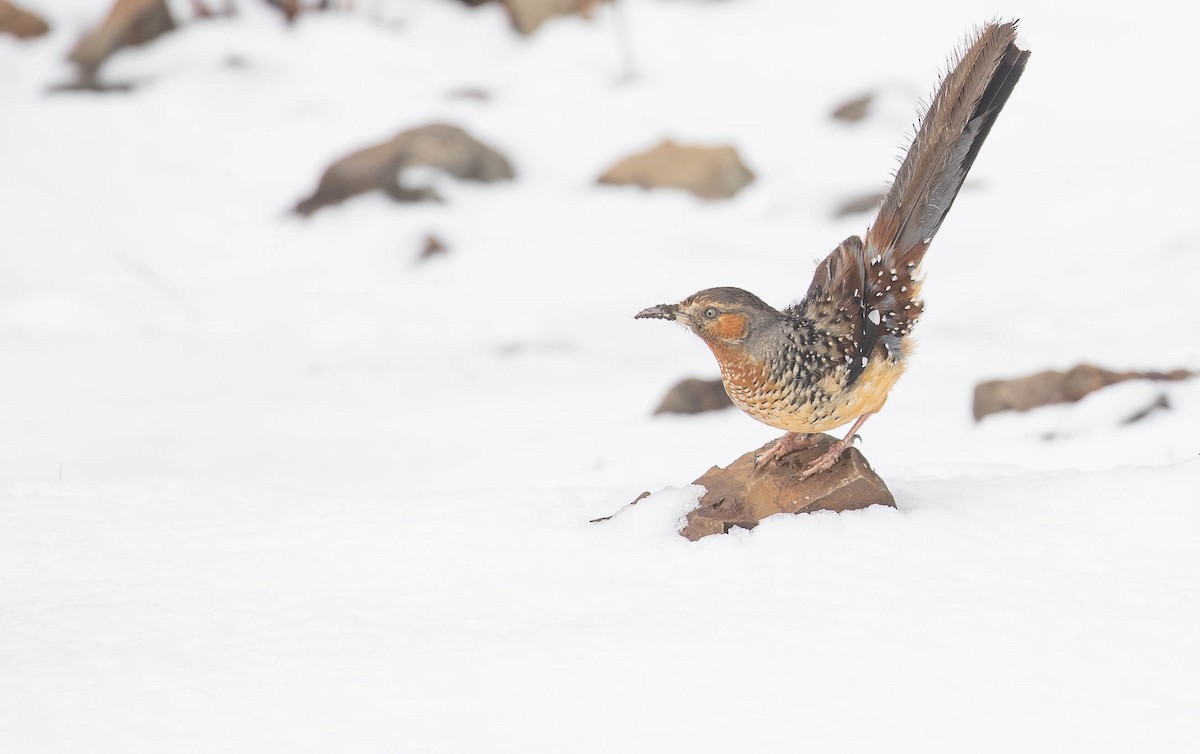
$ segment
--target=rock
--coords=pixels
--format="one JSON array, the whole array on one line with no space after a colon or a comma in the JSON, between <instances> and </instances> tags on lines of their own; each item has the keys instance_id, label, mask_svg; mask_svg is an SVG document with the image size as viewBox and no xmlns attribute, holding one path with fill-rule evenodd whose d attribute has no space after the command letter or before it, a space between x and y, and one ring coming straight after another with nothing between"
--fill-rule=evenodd
<instances>
[{"instance_id":1,"label":"rock","mask_svg":"<svg viewBox=\"0 0 1200 754\"><path fill-rule=\"evenodd\" d=\"M1180 369L1169 372L1116 372L1088 364L1081 364L1065 372L1050 370L1020 378L988 381L977 384L974 391L973 412L976 421L994 413L1011 410L1022 411L1045 405L1075 402L1103 387L1133 379L1145 379L1159 381L1178 381L1192 377L1195 373Z\"/></svg>"},{"instance_id":2,"label":"rock","mask_svg":"<svg viewBox=\"0 0 1200 754\"><path fill-rule=\"evenodd\" d=\"M35 13L17 6L6 0L0 0L0 34L9 34L19 39L29 39L41 36L49 32L50 28L47 22Z\"/></svg>"},{"instance_id":3,"label":"rock","mask_svg":"<svg viewBox=\"0 0 1200 754\"><path fill-rule=\"evenodd\" d=\"M666 413L693 414L727 408L733 406L720 379L710 380L687 378L670 388L659 405L654 411L655 415Z\"/></svg>"},{"instance_id":4,"label":"rock","mask_svg":"<svg viewBox=\"0 0 1200 754\"><path fill-rule=\"evenodd\" d=\"M693 541L713 533L727 533L732 527L752 528L765 518L780 513L805 513L820 510L840 511L861 509L873 505L895 506L895 501L882 479L872 470L865 458L856 448L850 448L832 468L802 481L794 480L796 469L823 453L837 438L822 434L813 447L797 451L762 469L754 469L754 460L769 444L742 456L726 468L714 467L694 482L706 488L698 507L689 513L681 535Z\"/></svg>"},{"instance_id":5,"label":"rock","mask_svg":"<svg viewBox=\"0 0 1200 754\"><path fill-rule=\"evenodd\" d=\"M841 202L834 210L834 217L839 218L878 210L882 202L883 194L879 192L871 192L848 198Z\"/></svg>"},{"instance_id":6,"label":"rock","mask_svg":"<svg viewBox=\"0 0 1200 754\"><path fill-rule=\"evenodd\" d=\"M483 103L491 101L492 97L492 93L487 89L480 87L465 86L452 90L446 94L448 100L465 100Z\"/></svg>"},{"instance_id":7,"label":"rock","mask_svg":"<svg viewBox=\"0 0 1200 754\"><path fill-rule=\"evenodd\" d=\"M105 20L98 26L86 33L76 44L69 55L69 60L76 65L82 81L92 81L100 67L110 55L123 47L144 44L174 29L176 25L165 0L116 0Z\"/></svg>"},{"instance_id":8,"label":"rock","mask_svg":"<svg viewBox=\"0 0 1200 754\"><path fill-rule=\"evenodd\" d=\"M427 167L437 169L464 180L491 182L513 179L514 172L508 160L495 149L478 141L461 128L446 124L432 124L402 132L386 142L356 151L338 160L325 170L314 193L296 205L294 212L306 216L325 206L339 203L352 196L372 190L381 190L398 201L425 201L439 198L432 188L409 188L401 185L401 171L413 167Z\"/></svg>"},{"instance_id":9,"label":"rock","mask_svg":"<svg viewBox=\"0 0 1200 754\"><path fill-rule=\"evenodd\" d=\"M551 18L569 15L580 15L590 18L590 13L599 0L503 0L513 26L519 33L527 36L532 34L544 23Z\"/></svg>"},{"instance_id":10,"label":"rock","mask_svg":"<svg viewBox=\"0 0 1200 754\"><path fill-rule=\"evenodd\" d=\"M300 6L300 0L265 0L268 5L277 9L282 13L287 24L290 25L295 23L295 21L304 9Z\"/></svg>"},{"instance_id":11,"label":"rock","mask_svg":"<svg viewBox=\"0 0 1200 754\"><path fill-rule=\"evenodd\" d=\"M703 199L723 199L732 197L754 180L754 175L742 162L735 148L731 146L683 146L668 139L651 149L627 158L607 169L597 181L602 184L635 185L644 188L673 188L684 189Z\"/></svg>"},{"instance_id":12,"label":"rock","mask_svg":"<svg viewBox=\"0 0 1200 754\"><path fill-rule=\"evenodd\" d=\"M873 94L867 94L846 101L834 109L830 115L833 119L851 123L858 122L866 118L870 112L870 108L873 98Z\"/></svg>"},{"instance_id":13,"label":"rock","mask_svg":"<svg viewBox=\"0 0 1200 754\"><path fill-rule=\"evenodd\" d=\"M426 235L420 252L418 256L418 261L425 261L434 257L445 255L450 248L437 236L431 233Z\"/></svg>"}]
</instances>

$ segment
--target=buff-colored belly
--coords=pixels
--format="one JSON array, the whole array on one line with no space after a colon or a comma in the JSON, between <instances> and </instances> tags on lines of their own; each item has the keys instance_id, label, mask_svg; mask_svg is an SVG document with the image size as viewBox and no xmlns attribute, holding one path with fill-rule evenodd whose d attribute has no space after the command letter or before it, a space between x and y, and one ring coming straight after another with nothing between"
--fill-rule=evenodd
<instances>
[{"instance_id":1,"label":"buff-colored belly","mask_svg":"<svg viewBox=\"0 0 1200 754\"><path fill-rule=\"evenodd\" d=\"M800 433L822 432L847 424L864 414L878 412L884 404L891 389L904 371L904 360L878 357L871 360L850 389L846 391L835 376L831 375L819 383L816 392L829 397L826 401L800 400L798 396L785 397L783 393L741 390L725 376L726 389L734 403L745 412L762 422L781 430Z\"/></svg>"}]
</instances>

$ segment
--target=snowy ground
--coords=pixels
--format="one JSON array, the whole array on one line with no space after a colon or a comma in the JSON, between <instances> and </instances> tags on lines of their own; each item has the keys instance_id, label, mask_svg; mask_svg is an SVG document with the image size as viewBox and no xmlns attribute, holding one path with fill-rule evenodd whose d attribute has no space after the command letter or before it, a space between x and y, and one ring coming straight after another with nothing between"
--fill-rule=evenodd
<instances>
[{"instance_id":1,"label":"snowy ground","mask_svg":"<svg viewBox=\"0 0 1200 754\"><path fill-rule=\"evenodd\" d=\"M510 34L499 11L438 0L392 0L283 27L276 15L243 0L237 19L197 23L110 61L107 79L143 82L131 95L44 95L66 77L65 50L102 12L85 0L24 0L54 22L55 33L31 44L0 37L0 719L3 752L313 751L518 752L901 750L1193 751L1200 732L1200 458L1200 383L1123 384L1074 405L972 423L968 401L975 381L1091 361L1115 368L1200 367L1193 292L1200 290L1200 226L1194 201L1200 108L1193 96L1195 11L1168 6L954 2L807 5L789 0L624 0L620 17L554 21L529 41ZM662 391L681 376L716 374L706 349L679 329L630 319L638 309L715 285L741 285L782 306L805 290L814 261L870 218L830 219L839 200L881 186L946 53L970 26L999 14L1019 17L1032 62L930 253L920 354L860 446L895 492L900 509L773 519L755 530L688 544L674 530L698 492L686 482L772 437L773 431L733 411L696 417L650 418ZM508 153L520 174L509 186L440 185L446 205L402 207L369 195L301 221L286 214L333 157L434 119L455 121ZM662 139L735 143L760 180L725 204L592 185L614 159ZM836 103L871 89L881 101L866 124L840 127L826 117ZM434 231L452 246L448 257L417 265L421 238ZM1173 408L1126 427L1120 422L1165 392ZM629 30L638 76L625 82L619 28ZM644 490L662 491L603 525L591 525ZM492 92L487 103L447 97L467 85Z\"/></svg>"}]
</instances>

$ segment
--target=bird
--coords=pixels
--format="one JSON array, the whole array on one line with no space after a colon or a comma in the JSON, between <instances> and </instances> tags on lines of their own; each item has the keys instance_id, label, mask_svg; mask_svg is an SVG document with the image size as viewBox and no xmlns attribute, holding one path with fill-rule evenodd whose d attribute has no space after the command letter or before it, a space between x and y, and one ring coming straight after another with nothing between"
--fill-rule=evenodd
<instances>
[{"instance_id":1,"label":"bird","mask_svg":"<svg viewBox=\"0 0 1200 754\"><path fill-rule=\"evenodd\" d=\"M864 422L882 408L913 353L912 330L925 309L920 296L924 255L954 202L988 134L1025 69L1030 52L1016 46L1017 21L994 21L976 29L956 51L929 105L919 119L915 135L866 233L843 240L817 267L804 298L779 311L749 291L732 287L705 288L675 304L664 304L641 310L634 318L672 320L687 327L707 344L718 362L724 387L734 405L755 419L787 433L755 458L760 469L816 442L822 432L853 423L848 433L794 474L801 481L832 467L852 444Z\"/></svg>"}]
</instances>

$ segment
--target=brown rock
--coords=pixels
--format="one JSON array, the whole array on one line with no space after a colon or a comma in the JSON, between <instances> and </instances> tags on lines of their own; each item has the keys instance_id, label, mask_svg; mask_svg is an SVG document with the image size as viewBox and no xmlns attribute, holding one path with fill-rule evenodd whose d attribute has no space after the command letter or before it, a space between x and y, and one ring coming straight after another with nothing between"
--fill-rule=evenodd
<instances>
[{"instance_id":1,"label":"brown rock","mask_svg":"<svg viewBox=\"0 0 1200 754\"><path fill-rule=\"evenodd\" d=\"M1026 411L1039 406L1075 402L1103 387L1133 379L1177 381L1194 376L1192 372L1180 369L1167 372L1110 371L1090 364L1081 364L1065 372L1049 370L1021 378L988 381L977 384L974 391L973 412L977 421L990 414L1009 410Z\"/></svg>"},{"instance_id":2,"label":"brown rock","mask_svg":"<svg viewBox=\"0 0 1200 754\"><path fill-rule=\"evenodd\" d=\"M123 47L144 44L167 32L173 30L176 26L165 0L116 0L104 21L81 38L69 54L69 60L76 65L83 80L92 80L100 67L109 56Z\"/></svg>"},{"instance_id":3,"label":"brown rock","mask_svg":"<svg viewBox=\"0 0 1200 754\"><path fill-rule=\"evenodd\" d=\"M694 482L706 488L698 507L687 515L687 522L680 534L693 541L710 534L727 532L734 527L753 528L764 518L779 513L804 513L819 510L854 510L876 505L895 507L894 499L881 478L871 469L864 456L855 448L850 448L832 468L802 481L795 481L795 470L825 451L837 439L823 434L818 444L785 456L781 461L761 469L754 469L754 458L768 446L742 456L726 468L714 467Z\"/></svg>"},{"instance_id":4,"label":"brown rock","mask_svg":"<svg viewBox=\"0 0 1200 754\"><path fill-rule=\"evenodd\" d=\"M425 261L431 258L444 255L448 252L449 248L439 237L431 233L426 235L420 252L418 256L418 261Z\"/></svg>"},{"instance_id":5,"label":"brown rock","mask_svg":"<svg viewBox=\"0 0 1200 754\"><path fill-rule=\"evenodd\" d=\"M670 388L657 408L652 412L656 415L665 413L692 414L722 409L733 406L720 379L710 380L686 378Z\"/></svg>"},{"instance_id":6,"label":"brown rock","mask_svg":"<svg viewBox=\"0 0 1200 754\"><path fill-rule=\"evenodd\" d=\"M722 199L734 196L754 179L754 175L742 162L736 150L731 146L682 146L668 139L653 148L622 160L604 172L597 181L602 184L634 185L646 188L677 188L686 190L703 199Z\"/></svg>"},{"instance_id":7,"label":"brown rock","mask_svg":"<svg viewBox=\"0 0 1200 754\"><path fill-rule=\"evenodd\" d=\"M0 34L9 34L20 39L27 39L39 37L49 32L50 28L47 22L35 13L17 6L6 0L0 0Z\"/></svg>"},{"instance_id":8,"label":"brown rock","mask_svg":"<svg viewBox=\"0 0 1200 754\"><path fill-rule=\"evenodd\" d=\"M398 201L437 200L437 193L431 188L408 188L401 185L400 174L405 168L422 166L438 169L464 180L491 182L513 179L514 173L508 160L496 150L475 139L461 128L446 124L432 124L402 132L386 142L356 151L338 160L325 170L314 193L296 205L294 212L306 216L325 206L338 203L352 196L372 190L382 190Z\"/></svg>"},{"instance_id":9,"label":"brown rock","mask_svg":"<svg viewBox=\"0 0 1200 754\"><path fill-rule=\"evenodd\" d=\"M841 202L834 210L834 217L839 218L856 214L876 211L882 203L883 193L873 192L850 197Z\"/></svg>"},{"instance_id":10,"label":"brown rock","mask_svg":"<svg viewBox=\"0 0 1200 754\"><path fill-rule=\"evenodd\" d=\"M531 35L544 23L551 18L569 15L581 15L588 18L594 6L598 4L599 0L503 0L513 26L522 35Z\"/></svg>"},{"instance_id":11,"label":"brown rock","mask_svg":"<svg viewBox=\"0 0 1200 754\"><path fill-rule=\"evenodd\" d=\"M845 102L835 108L831 114L833 119L851 123L860 121L868 117L873 97L871 93L845 101Z\"/></svg>"}]
</instances>

